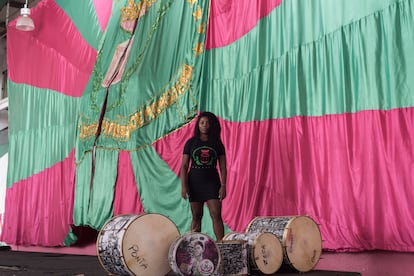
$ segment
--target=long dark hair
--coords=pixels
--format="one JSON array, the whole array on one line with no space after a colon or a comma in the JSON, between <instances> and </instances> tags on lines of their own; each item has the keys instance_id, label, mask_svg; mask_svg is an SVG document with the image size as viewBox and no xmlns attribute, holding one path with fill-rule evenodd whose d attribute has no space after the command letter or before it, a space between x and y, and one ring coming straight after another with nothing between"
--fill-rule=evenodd
<instances>
[{"instance_id":1,"label":"long dark hair","mask_svg":"<svg viewBox=\"0 0 414 276\"><path fill-rule=\"evenodd\" d=\"M220 138L221 132L221 128L220 123L216 115L210 112L202 112L198 115L194 131L194 136L200 138L199 122L202 117L207 117L209 121L210 126L208 135L208 139L214 141L218 141L222 138Z\"/></svg>"}]
</instances>

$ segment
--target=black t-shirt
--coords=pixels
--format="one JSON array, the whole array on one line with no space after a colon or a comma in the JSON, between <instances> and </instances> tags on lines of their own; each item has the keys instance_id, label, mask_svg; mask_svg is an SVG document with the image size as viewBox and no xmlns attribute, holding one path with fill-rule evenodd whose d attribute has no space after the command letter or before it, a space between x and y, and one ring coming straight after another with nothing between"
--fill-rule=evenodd
<instances>
[{"instance_id":1,"label":"black t-shirt","mask_svg":"<svg viewBox=\"0 0 414 276\"><path fill-rule=\"evenodd\" d=\"M207 169L216 168L217 162L219 156L225 155L225 149L223 144L221 140L215 142L207 141L203 141L196 137L192 137L185 143L183 154L187 154L190 155L190 159L191 163L190 168L193 169Z\"/></svg>"},{"instance_id":2,"label":"black t-shirt","mask_svg":"<svg viewBox=\"0 0 414 276\"><path fill-rule=\"evenodd\" d=\"M225 149L221 140L217 141L202 141L197 137L192 137L185 143L183 154L188 154L190 157L190 169L188 175L188 184L190 201L205 201L211 199L217 199L220 186L220 180L217 168L217 163L220 156L225 155Z\"/></svg>"}]
</instances>

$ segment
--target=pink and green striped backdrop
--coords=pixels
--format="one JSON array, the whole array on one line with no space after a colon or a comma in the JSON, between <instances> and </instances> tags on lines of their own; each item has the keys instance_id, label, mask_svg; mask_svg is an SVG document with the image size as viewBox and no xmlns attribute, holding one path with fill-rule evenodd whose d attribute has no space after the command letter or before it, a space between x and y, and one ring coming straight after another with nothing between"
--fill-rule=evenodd
<instances>
[{"instance_id":1,"label":"pink and green striped backdrop","mask_svg":"<svg viewBox=\"0 0 414 276\"><path fill-rule=\"evenodd\" d=\"M195 111L209 110L218 115L222 125L228 163L228 197L223 203L223 216L227 231L243 231L254 216L280 216L309 215L320 225L324 249L340 251L385 250L414 251L414 215L410 207L414 197L411 187L414 180L414 55L414 4L412 0L268 0L156 1L155 7L168 6L162 19L155 13L142 18L142 32L136 35L134 45L138 54L145 42L140 35L149 39L152 47L143 54L143 66L132 74L125 101L106 115L108 119L125 116L152 100L183 61L193 62L193 77L191 81L191 98L182 98L177 104L191 116L178 117L176 108L170 107L140 130L133 132L133 141L119 141L107 136L99 137L93 189L89 190L91 165L90 144L80 147L79 118L90 111L98 54L109 61L113 56L105 47L116 41L119 5L126 5L127 1L43 0L31 11L37 27L32 33L17 32L12 21L8 29L9 105L9 166L5 217L1 240L11 244L54 246L72 244L77 239L70 229L83 225L99 230L106 220L117 214L151 212L168 215L183 233L189 230L191 218L188 202L180 198L179 170L183 144L193 131ZM184 10L201 8L209 15L205 36L194 37L189 29L182 29L177 43L171 30L187 20L184 12L178 17L174 13L179 4ZM196 59L189 46L195 39L204 43L203 51ZM160 18L156 36L145 36L146 28L150 28L151 18ZM203 232L213 235L207 208L203 223ZM115 102L123 90L115 86L108 103Z\"/></svg>"}]
</instances>

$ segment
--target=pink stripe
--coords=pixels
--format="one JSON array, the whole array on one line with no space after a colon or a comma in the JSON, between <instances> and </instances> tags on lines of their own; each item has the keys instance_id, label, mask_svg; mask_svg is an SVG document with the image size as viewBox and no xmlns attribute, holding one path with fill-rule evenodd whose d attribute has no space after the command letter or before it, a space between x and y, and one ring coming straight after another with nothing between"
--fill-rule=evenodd
<instances>
[{"instance_id":1,"label":"pink stripe","mask_svg":"<svg viewBox=\"0 0 414 276\"><path fill-rule=\"evenodd\" d=\"M20 245L30 245L35 244L39 246L62 246L64 240L70 229L70 226L73 222L74 181L75 177L74 149L68 157L49 168L24 180L14 183L12 187L7 189L6 194L6 199L4 221L1 240L9 244Z\"/></svg>"},{"instance_id":2,"label":"pink stripe","mask_svg":"<svg viewBox=\"0 0 414 276\"><path fill-rule=\"evenodd\" d=\"M266 16L276 7L280 4L282 0L262 0L258 1L244 0L215 0L211 1L209 24L207 33L206 50L225 46L232 43L240 38L250 31L257 23L261 18Z\"/></svg>"},{"instance_id":3,"label":"pink stripe","mask_svg":"<svg viewBox=\"0 0 414 276\"><path fill-rule=\"evenodd\" d=\"M136 182L130 158L129 152L125 151L120 151L118 159L118 174L115 189L113 208L114 208L114 215L127 214L140 214L144 212Z\"/></svg>"},{"instance_id":4,"label":"pink stripe","mask_svg":"<svg viewBox=\"0 0 414 276\"><path fill-rule=\"evenodd\" d=\"M16 19L9 24L7 44L8 52L7 58L9 73L9 77L13 82L26 84L41 88L49 89L57 91L69 96L77 97L81 96L91 74L96 58L96 52L82 37L76 27L55 2L50 0L40 2L35 8L31 9L31 15L36 27L34 31L30 32L25 32L15 29Z\"/></svg>"},{"instance_id":5,"label":"pink stripe","mask_svg":"<svg viewBox=\"0 0 414 276\"><path fill-rule=\"evenodd\" d=\"M332 250L355 251L379 249L385 250L414 251L414 235L412 231L412 204L414 197L412 191L414 152L412 148L414 141L414 108L386 111L365 111L353 114L345 114L316 117L300 117L241 123L222 121L223 136L228 163L228 197L223 203L223 220L234 231L245 231L247 226L255 216L272 216L309 215L319 224L324 242L322 247ZM154 147L161 157L178 176L183 148L176 145L184 145L185 140L192 135L192 124L156 142Z\"/></svg>"},{"instance_id":6,"label":"pink stripe","mask_svg":"<svg viewBox=\"0 0 414 276\"><path fill-rule=\"evenodd\" d=\"M93 0L93 2L98 19L98 21L100 25L103 32L105 31L107 24L109 20L112 9L112 0Z\"/></svg>"},{"instance_id":7,"label":"pink stripe","mask_svg":"<svg viewBox=\"0 0 414 276\"><path fill-rule=\"evenodd\" d=\"M6 200L6 211L4 217L4 223L0 240L9 244L18 245L57 246L61 246L73 223L74 184L75 174L74 149L68 157L47 169L24 180L14 183L12 187L7 189ZM119 157L118 170L118 174L114 197L114 215L130 213L139 214L144 212L138 191L129 155L129 152L121 151ZM20 209L15 207L20 205Z\"/></svg>"}]
</instances>

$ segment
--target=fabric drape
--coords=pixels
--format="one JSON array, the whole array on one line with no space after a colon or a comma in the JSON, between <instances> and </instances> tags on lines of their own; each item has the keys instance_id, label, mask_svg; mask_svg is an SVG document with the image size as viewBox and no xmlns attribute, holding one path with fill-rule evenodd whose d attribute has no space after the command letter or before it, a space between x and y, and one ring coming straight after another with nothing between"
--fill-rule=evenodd
<instances>
[{"instance_id":1,"label":"fabric drape","mask_svg":"<svg viewBox=\"0 0 414 276\"><path fill-rule=\"evenodd\" d=\"M228 161L227 198L223 203L223 216L227 231L243 231L254 216L310 215L320 226L324 250L346 251L381 250L414 251L414 237L411 230L414 220L410 207L414 197L411 187L413 179L414 63L413 0L352 0L342 1L320 0L273 0L253 1L212 0L210 10L208 1L151 1L151 7L141 14L134 35L130 33L131 22L121 21L122 11L132 1L81 1L45 0L32 13L37 27L52 17L55 26L45 25L31 33L18 32L9 26L8 39L10 110L9 169L4 226L1 239L11 244L58 245L74 243L70 225L89 225L97 230L109 216L126 213L154 212L169 216L183 233L189 230L191 219L188 203L180 198L179 170L184 142L194 131L194 115L199 111L212 111L219 116ZM94 140L107 90L107 108L103 117L101 137ZM206 208L202 230L214 236ZM67 40L55 41L50 31L59 31ZM92 149L95 142L95 160L92 166ZM173 98L174 91L182 91L181 97ZM104 78L119 69L122 74ZM118 59L120 67L109 65ZM125 49L129 58L121 60ZM92 167L96 174L91 185Z\"/></svg>"},{"instance_id":2,"label":"fabric drape","mask_svg":"<svg viewBox=\"0 0 414 276\"><path fill-rule=\"evenodd\" d=\"M310 215L320 225L325 249L354 251L378 249L413 251L413 236L409 234L414 218L408 207L414 195L408 190L413 180L411 172L414 156L410 126L413 120L414 92L414 72L412 50L414 46L412 17L414 9L413 1L368 1L355 12L356 1L342 1L340 12L333 12L336 2L322 1L283 1L279 7L265 17L247 34L225 47L213 48L206 53L205 80L200 98L200 110L212 110L223 119L226 145L228 149L230 194L225 206L225 220L231 229L243 230L251 219L258 215ZM240 206L235 213L233 206Z\"/></svg>"},{"instance_id":3,"label":"fabric drape","mask_svg":"<svg viewBox=\"0 0 414 276\"><path fill-rule=\"evenodd\" d=\"M87 225L99 230L113 212L112 202L117 171L105 178L105 184L95 181L99 172L110 173L104 168L109 164L105 158L95 158L95 148L97 153L103 151L107 152L124 150L131 151L130 156L134 170L138 167L144 169L134 173L145 212L151 212L152 208L146 206L145 189L149 185L156 187L164 187L160 179L145 180L148 184L140 187L140 176L153 167L159 168L160 164L150 162L143 164L134 155L146 150L153 142L186 123L196 115L208 13L209 1L203 1L196 3L181 1L144 1L136 4L132 1L119 1L113 3L111 18L101 43L94 69L89 82L82 97L78 119L76 148L77 172L77 188L75 192L75 212L74 220L76 225ZM85 205L87 197L91 206L98 205L104 209L89 210ZM95 190L105 195L105 200L100 201L100 196L94 196ZM159 202L161 211L165 209L164 202ZM89 189L91 178L93 187Z\"/></svg>"}]
</instances>

